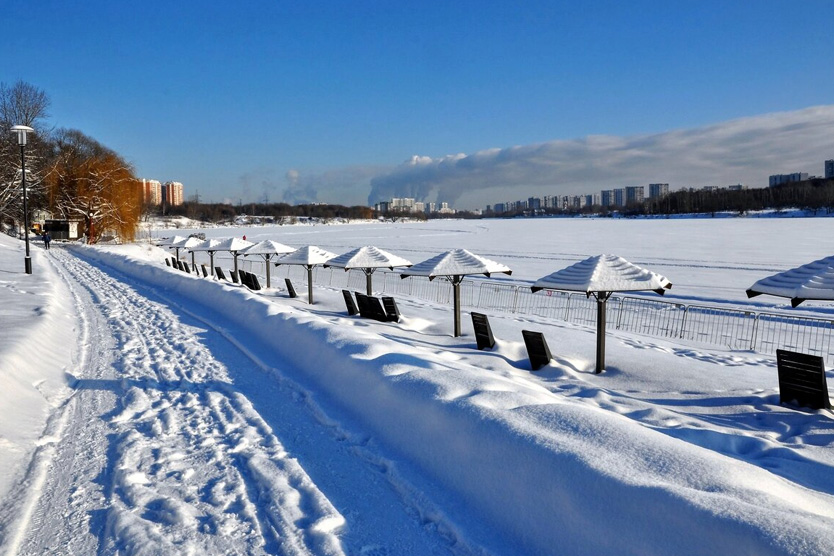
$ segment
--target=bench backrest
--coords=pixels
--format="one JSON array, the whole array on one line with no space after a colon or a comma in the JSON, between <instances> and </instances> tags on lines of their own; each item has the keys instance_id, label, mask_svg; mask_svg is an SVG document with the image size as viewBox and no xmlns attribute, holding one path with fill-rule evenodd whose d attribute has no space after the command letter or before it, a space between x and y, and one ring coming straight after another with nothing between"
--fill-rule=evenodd
<instances>
[{"instance_id":1,"label":"bench backrest","mask_svg":"<svg viewBox=\"0 0 834 556\"><path fill-rule=\"evenodd\" d=\"M253 290L257 291L262 289L257 275L247 272L248 277L249 279L249 283L248 287Z\"/></svg>"},{"instance_id":2,"label":"bench backrest","mask_svg":"<svg viewBox=\"0 0 834 556\"><path fill-rule=\"evenodd\" d=\"M815 409L826 408L831 408L828 392L823 359L818 356L783 350L777 350L777 364L780 395L780 403L795 403L800 406L807 406Z\"/></svg>"},{"instance_id":3,"label":"bench backrest","mask_svg":"<svg viewBox=\"0 0 834 556\"><path fill-rule=\"evenodd\" d=\"M400 313L394 297L382 297L381 299L388 321L393 322L399 322L400 317Z\"/></svg>"},{"instance_id":4,"label":"bench backrest","mask_svg":"<svg viewBox=\"0 0 834 556\"><path fill-rule=\"evenodd\" d=\"M378 298L372 296L368 296L359 292L355 292L359 312L362 317L384 322L388 320L388 318L383 307Z\"/></svg>"},{"instance_id":5,"label":"bench backrest","mask_svg":"<svg viewBox=\"0 0 834 556\"><path fill-rule=\"evenodd\" d=\"M359 312L357 307L354 302L352 294L349 290L342 290L343 297L345 302L348 313L350 316L357 315Z\"/></svg>"},{"instance_id":6,"label":"bench backrest","mask_svg":"<svg viewBox=\"0 0 834 556\"><path fill-rule=\"evenodd\" d=\"M288 291L289 297L294 298L298 297L295 289L290 279L289 278L285 278L285 283Z\"/></svg>"},{"instance_id":7,"label":"bench backrest","mask_svg":"<svg viewBox=\"0 0 834 556\"><path fill-rule=\"evenodd\" d=\"M548 364L552 358L551 353L544 337L543 333L525 330L522 330L522 333L532 369L535 371Z\"/></svg>"},{"instance_id":8,"label":"bench backrest","mask_svg":"<svg viewBox=\"0 0 834 556\"><path fill-rule=\"evenodd\" d=\"M165 258L165 261L168 267L171 267L171 263L169 259L167 258Z\"/></svg>"},{"instance_id":9,"label":"bench backrest","mask_svg":"<svg viewBox=\"0 0 834 556\"><path fill-rule=\"evenodd\" d=\"M204 277L208 277L209 275L209 273L206 265L203 263L201 265L203 276Z\"/></svg>"},{"instance_id":10,"label":"bench backrest","mask_svg":"<svg viewBox=\"0 0 834 556\"><path fill-rule=\"evenodd\" d=\"M225 281L227 280L225 275L221 267L216 265L215 269L215 273L218 278Z\"/></svg>"},{"instance_id":11,"label":"bench backrest","mask_svg":"<svg viewBox=\"0 0 834 556\"><path fill-rule=\"evenodd\" d=\"M472 312L471 316L477 344L477 349L481 350L494 348L495 342L487 316L480 313Z\"/></svg>"}]
</instances>

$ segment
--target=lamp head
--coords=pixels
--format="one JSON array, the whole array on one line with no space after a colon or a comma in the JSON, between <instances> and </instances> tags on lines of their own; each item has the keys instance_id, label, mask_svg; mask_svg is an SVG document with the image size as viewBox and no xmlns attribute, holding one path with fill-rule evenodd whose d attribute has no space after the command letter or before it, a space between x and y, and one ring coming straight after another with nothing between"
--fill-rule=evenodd
<instances>
[{"instance_id":1,"label":"lamp head","mask_svg":"<svg viewBox=\"0 0 834 556\"><path fill-rule=\"evenodd\" d=\"M28 133L33 133L34 129L28 126L22 125L16 125L11 128L11 131L17 133L18 139L18 144L21 146L25 146L27 143L27 139Z\"/></svg>"}]
</instances>

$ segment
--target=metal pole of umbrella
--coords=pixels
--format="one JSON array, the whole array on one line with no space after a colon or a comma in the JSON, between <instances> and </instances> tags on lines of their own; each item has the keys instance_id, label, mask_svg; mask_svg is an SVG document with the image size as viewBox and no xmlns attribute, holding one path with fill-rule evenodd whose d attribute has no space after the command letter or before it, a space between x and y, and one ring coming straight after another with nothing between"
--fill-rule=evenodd
<instances>
[{"instance_id":1,"label":"metal pole of umbrella","mask_svg":"<svg viewBox=\"0 0 834 556\"><path fill-rule=\"evenodd\" d=\"M265 254L264 256L266 264L266 286L268 290L271 287L270 276L270 262L271 254Z\"/></svg>"},{"instance_id":2,"label":"metal pole of umbrella","mask_svg":"<svg viewBox=\"0 0 834 556\"><path fill-rule=\"evenodd\" d=\"M307 271L308 293L308 303L312 305L313 303L313 287L312 283L313 279L313 265L306 265Z\"/></svg>"},{"instance_id":3,"label":"metal pole of umbrella","mask_svg":"<svg viewBox=\"0 0 834 556\"><path fill-rule=\"evenodd\" d=\"M197 271L197 266L195 260L195 253L193 250L191 253L192 265L192 267L195 272Z\"/></svg>"},{"instance_id":4,"label":"metal pole of umbrella","mask_svg":"<svg viewBox=\"0 0 834 556\"><path fill-rule=\"evenodd\" d=\"M364 271L366 275L366 290L368 297L373 296L372 289L372 275L375 269L369 268L365 268Z\"/></svg>"},{"instance_id":5,"label":"metal pole of umbrella","mask_svg":"<svg viewBox=\"0 0 834 556\"><path fill-rule=\"evenodd\" d=\"M597 339L596 364L595 373L598 374L605 370L605 347L606 325L606 311L607 301L612 292L597 292L594 294L597 299Z\"/></svg>"},{"instance_id":6,"label":"metal pole of umbrella","mask_svg":"<svg viewBox=\"0 0 834 556\"><path fill-rule=\"evenodd\" d=\"M210 258L211 276L215 278L215 268L213 262L214 251L208 251Z\"/></svg>"},{"instance_id":7,"label":"metal pole of umbrella","mask_svg":"<svg viewBox=\"0 0 834 556\"><path fill-rule=\"evenodd\" d=\"M233 252L234 266L234 272L235 276L238 276L238 252L234 251L236 252Z\"/></svg>"},{"instance_id":8,"label":"metal pole of umbrella","mask_svg":"<svg viewBox=\"0 0 834 556\"><path fill-rule=\"evenodd\" d=\"M464 276L452 276L453 293L454 301L454 337L461 337L460 297L460 285Z\"/></svg>"}]
</instances>

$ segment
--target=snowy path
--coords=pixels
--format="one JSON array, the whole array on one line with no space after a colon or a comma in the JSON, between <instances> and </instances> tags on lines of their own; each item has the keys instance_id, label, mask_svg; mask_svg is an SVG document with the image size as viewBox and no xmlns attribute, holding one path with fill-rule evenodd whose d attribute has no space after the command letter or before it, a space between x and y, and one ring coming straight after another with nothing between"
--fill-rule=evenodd
<instances>
[{"instance_id":1,"label":"snowy path","mask_svg":"<svg viewBox=\"0 0 834 556\"><path fill-rule=\"evenodd\" d=\"M74 376L74 392L50 425L57 438L44 438L44 443L54 443L54 457L43 485L5 506L19 508L36 499L11 549L13 553L120 554L339 554L450 553L450 542L432 527L426 527L390 484L360 439L354 442L323 416L313 403L292 383L267 374L255 358L233 345L222 333L162 303L140 285L131 285L57 248L52 255L75 296L88 350L82 350ZM342 507L338 510L286 447L282 436L308 457ZM375 511L373 523L362 524L363 510L381 505L387 509L382 523ZM348 528L343 512L355 518ZM339 476L350 477L347 485L340 485Z\"/></svg>"}]
</instances>

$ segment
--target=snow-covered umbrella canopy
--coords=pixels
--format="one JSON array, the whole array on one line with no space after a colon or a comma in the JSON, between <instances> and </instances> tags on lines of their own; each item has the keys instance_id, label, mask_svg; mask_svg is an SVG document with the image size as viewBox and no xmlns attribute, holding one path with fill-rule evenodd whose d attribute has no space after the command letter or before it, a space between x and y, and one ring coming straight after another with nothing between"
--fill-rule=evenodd
<instances>
[{"instance_id":1,"label":"snow-covered umbrella canopy","mask_svg":"<svg viewBox=\"0 0 834 556\"><path fill-rule=\"evenodd\" d=\"M254 255L279 255L294 252L296 248L271 240L266 240L253 244L240 252L245 256Z\"/></svg>"},{"instance_id":2,"label":"snow-covered umbrella canopy","mask_svg":"<svg viewBox=\"0 0 834 556\"><path fill-rule=\"evenodd\" d=\"M187 239L189 239L186 236L175 235L170 237L165 238L156 244L161 247L166 247L170 249L175 249L176 258L179 259L179 250L182 246L174 245Z\"/></svg>"},{"instance_id":3,"label":"snow-covered umbrella canopy","mask_svg":"<svg viewBox=\"0 0 834 556\"><path fill-rule=\"evenodd\" d=\"M510 268L502 264L472 253L464 249L453 249L421 262L402 272L401 278L413 276L424 276L432 280L437 277L447 277L453 285L454 303L454 337L461 336L460 315L460 284L465 276L482 274L488 277L494 273L504 273L510 275L512 272Z\"/></svg>"},{"instance_id":4,"label":"snow-covered umbrella canopy","mask_svg":"<svg viewBox=\"0 0 834 556\"><path fill-rule=\"evenodd\" d=\"M758 281L746 291L749 298L764 294L790 298L792 308L807 300L834 300L834 255L771 276Z\"/></svg>"},{"instance_id":5,"label":"snow-covered umbrella canopy","mask_svg":"<svg viewBox=\"0 0 834 556\"><path fill-rule=\"evenodd\" d=\"M177 249L177 258L178 256L178 250L183 248L188 249L201 243L204 240L194 237L185 237L173 242L168 247ZM196 271L195 253L191 250L192 266Z\"/></svg>"},{"instance_id":6,"label":"snow-covered umbrella canopy","mask_svg":"<svg viewBox=\"0 0 834 556\"><path fill-rule=\"evenodd\" d=\"M640 267L617 255L598 255L582 261L537 280L531 287L533 292L543 289L584 292L588 295L598 292L652 291L662 294L673 285L663 276Z\"/></svg>"},{"instance_id":7,"label":"snow-covered umbrella canopy","mask_svg":"<svg viewBox=\"0 0 834 556\"><path fill-rule=\"evenodd\" d=\"M157 244L158 246L165 247L171 246L173 244L187 239L185 236L176 235L169 237L160 240Z\"/></svg>"},{"instance_id":8,"label":"snow-covered umbrella canopy","mask_svg":"<svg viewBox=\"0 0 834 556\"><path fill-rule=\"evenodd\" d=\"M189 248L190 251L200 251L213 252L218 250L217 246L219 246L222 242L222 240L210 238L205 240L194 246Z\"/></svg>"},{"instance_id":9,"label":"snow-covered umbrella canopy","mask_svg":"<svg viewBox=\"0 0 834 556\"><path fill-rule=\"evenodd\" d=\"M589 298L592 294L597 300L597 336L596 373L600 373L605 367L605 355L606 301L613 292L640 291L653 291L661 295L673 285L666 277L642 268L616 255L598 255L582 261L537 280L531 287L533 292L546 289L584 292Z\"/></svg>"},{"instance_id":10,"label":"snow-covered umbrella canopy","mask_svg":"<svg viewBox=\"0 0 834 556\"><path fill-rule=\"evenodd\" d=\"M188 249L193 252L197 251L204 252L208 252L210 259L211 275L215 277L215 268L213 262L214 253L218 250L218 246L223 242L221 240L209 238Z\"/></svg>"},{"instance_id":11,"label":"snow-covered umbrella canopy","mask_svg":"<svg viewBox=\"0 0 834 556\"><path fill-rule=\"evenodd\" d=\"M219 244L217 244L215 251L228 251L233 254L234 262L234 266L233 270L236 276L237 275L238 269L238 258L239 252L253 245L253 243L243 239L235 237L232 237L221 240Z\"/></svg>"},{"instance_id":12,"label":"snow-covered umbrella canopy","mask_svg":"<svg viewBox=\"0 0 834 556\"><path fill-rule=\"evenodd\" d=\"M316 246L311 245L300 248L293 252L282 256L275 260L276 266L284 264L304 266L307 270L308 294L308 303L313 304L312 281L312 268L318 265L322 265L329 260L335 257L335 254L322 249Z\"/></svg>"},{"instance_id":13,"label":"snow-covered umbrella canopy","mask_svg":"<svg viewBox=\"0 0 834 556\"><path fill-rule=\"evenodd\" d=\"M472 253L465 249L453 249L426 260L413 266L402 273L402 277L415 276L426 276L431 280L438 276L451 277L482 274L488 277L493 273L504 273L508 275L512 273L510 268L502 264Z\"/></svg>"},{"instance_id":14,"label":"snow-covered umbrella canopy","mask_svg":"<svg viewBox=\"0 0 834 556\"><path fill-rule=\"evenodd\" d=\"M408 267L413 266L411 262L401 257L397 256L373 246L364 246L335 257L324 264L325 267L332 267L343 268L347 271L353 269L360 269L366 274L366 285L367 295L372 295L372 275L378 268L387 268L392 270L398 267Z\"/></svg>"},{"instance_id":15,"label":"snow-covered umbrella canopy","mask_svg":"<svg viewBox=\"0 0 834 556\"><path fill-rule=\"evenodd\" d=\"M275 255L279 255L293 252L296 248L271 240L265 240L248 247L241 251L244 256L259 255L264 258L266 270L266 287L271 288L270 263L270 259Z\"/></svg>"}]
</instances>

